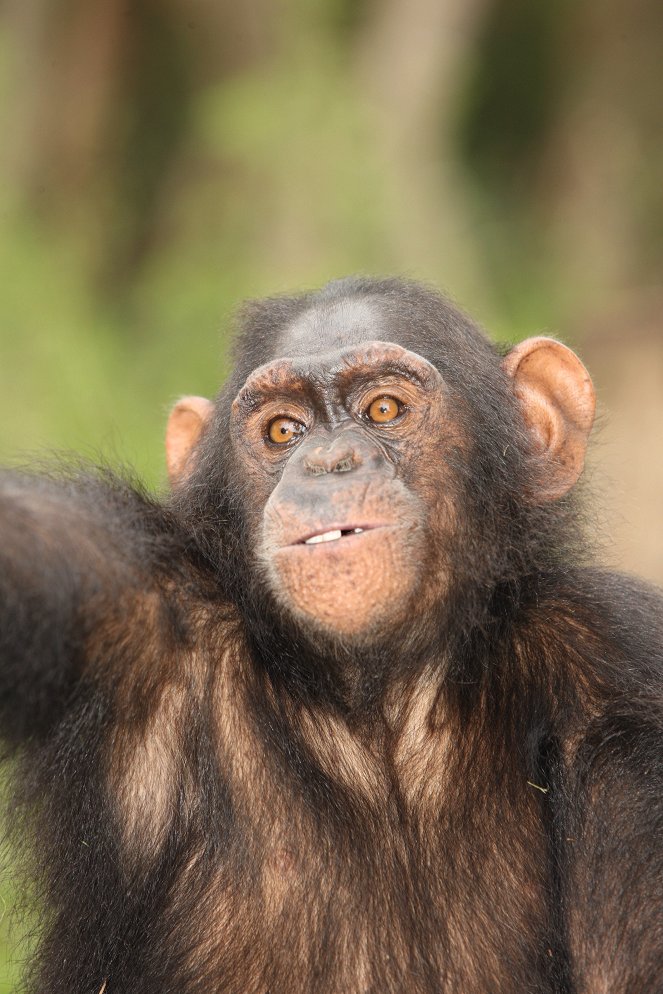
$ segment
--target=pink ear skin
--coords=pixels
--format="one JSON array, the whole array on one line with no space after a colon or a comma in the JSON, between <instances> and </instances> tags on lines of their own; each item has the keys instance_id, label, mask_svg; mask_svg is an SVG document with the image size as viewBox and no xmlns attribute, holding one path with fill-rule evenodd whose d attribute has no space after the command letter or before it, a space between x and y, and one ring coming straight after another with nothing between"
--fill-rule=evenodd
<instances>
[{"instance_id":1,"label":"pink ear skin","mask_svg":"<svg viewBox=\"0 0 663 994\"><path fill-rule=\"evenodd\" d=\"M566 494L577 481L583 470L588 438L593 424L595 411L595 395L590 376L582 363L572 351L557 341L544 337L534 337L516 346L503 360L503 369L512 378L514 394L520 402L525 423L533 437L535 451L541 458L541 474L536 497L545 500L555 500Z\"/></svg>"},{"instance_id":2,"label":"pink ear skin","mask_svg":"<svg viewBox=\"0 0 663 994\"><path fill-rule=\"evenodd\" d=\"M205 398L196 396L188 396L179 400L171 411L166 428L166 460L168 473L171 484L174 485L188 475L188 465L189 457L200 437L213 409L213 403Z\"/></svg>"}]
</instances>

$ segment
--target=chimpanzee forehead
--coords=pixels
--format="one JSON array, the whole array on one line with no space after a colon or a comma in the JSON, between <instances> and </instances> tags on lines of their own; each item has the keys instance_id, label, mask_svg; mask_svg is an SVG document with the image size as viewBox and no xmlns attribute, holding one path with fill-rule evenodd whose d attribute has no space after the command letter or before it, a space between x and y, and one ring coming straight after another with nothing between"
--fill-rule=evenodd
<instances>
[{"instance_id":1,"label":"chimpanzee forehead","mask_svg":"<svg viewBox=\"0 0 663 994\"><path fill-rule=\"evenodd\" d=\"M278 335L274 357L287 357L295 359L318 356L322 353L343 349L369 341L398 341L388 319L387 311L374 300L345 298L324 303L318 303L302 314Z\"/></svg>"}]
</instances>

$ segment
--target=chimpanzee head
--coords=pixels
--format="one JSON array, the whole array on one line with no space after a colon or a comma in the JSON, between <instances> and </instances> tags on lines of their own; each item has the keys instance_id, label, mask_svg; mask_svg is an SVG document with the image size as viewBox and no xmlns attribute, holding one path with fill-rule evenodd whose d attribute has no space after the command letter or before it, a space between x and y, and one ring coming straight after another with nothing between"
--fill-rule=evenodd
<instances>
[{"instance_id":1,"label":"chimpanzee head","mask_svg":"<svg viewBox=\"0 0 663 994\"><path fill-rule=\"evenodd\" d=\"M234 374L214 404L201 398L183 398L171 414L167 438L168 463L178 505L195 522L221 577L240 577L231 593L241 609L275 612L291 621L299 634L315 633L347 645L431 638L432 630L463 612L475 618L491 601L498 586L508 585L558 549L567 496L581 472L594 409L593 388L583 365L565 346L546 338L529 339L503 357L473 323L437 293L395 280L350 279L331 284L317 294L260 302L246 307Z\"/></svg>"}]
</instances>

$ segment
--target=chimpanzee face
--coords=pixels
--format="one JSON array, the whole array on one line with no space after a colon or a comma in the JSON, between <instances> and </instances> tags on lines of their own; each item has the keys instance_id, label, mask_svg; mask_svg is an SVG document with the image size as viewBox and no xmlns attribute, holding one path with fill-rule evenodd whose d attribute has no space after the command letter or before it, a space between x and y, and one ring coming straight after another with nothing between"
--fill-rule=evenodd
<instances>
[{"instance_id":1,"label":"chimpanzee face","mask_svg":"<svg viewBox=\"0 0 663 994\"><path fill-rule=\"evenodd\" d=\"M411 614L425 576L430 578L432 552L439 549L445 526L445 478L449 475L443 454L451 439L445 436L445 386L439 373L428 361L396 344L370 340L356 344L339 344L323 354L277 359L253 371L234 401L231 426L232 438L251 482L255 513L251 514L252 543L269 588L281 606L300 620L350 639L374 636Z\"/></svg>"}]
</instances>

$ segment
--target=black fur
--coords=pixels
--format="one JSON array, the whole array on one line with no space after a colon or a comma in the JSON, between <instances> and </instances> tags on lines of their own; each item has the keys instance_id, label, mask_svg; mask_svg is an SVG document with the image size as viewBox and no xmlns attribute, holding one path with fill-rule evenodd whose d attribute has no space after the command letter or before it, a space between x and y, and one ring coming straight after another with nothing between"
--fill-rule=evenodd
<instances>
[{"instance_id":1,"label":"black fur","mask_svg":"<svg viewBox=\"0 0 663 994\"><path fill-rule=\"evenodd\" d=\"M222 391L188 482L162 503L109 473L3 474L0 486L0 709L13 783L11 822L43 914L39 950L30 969L29 989L40 994L360 994L499 994L657 994L663 990L663 605L646 585L588 566L575 496L542 505L524 499L534 472L527 436L494 347L467 318L433 292L403 282L354 279L332 284L317 294L257 303L244 310L235 373ZM380 308L386 341L397 341L433 361L443 376L468 445L453 465L459 523L450 556L455 584L436 619L421 619L355 658L346 645L299 630L271 601L255 568L246 525L252 494L229 445L229 404L251 369L279 355L279 336L305 311L360 297ZM341 690L336 676L351 662L361 676L351 697ZM409 724L424 681L428 695L417 724ZM418 735L410 754L403 738Z\"/></svg>"}]
</instances>

